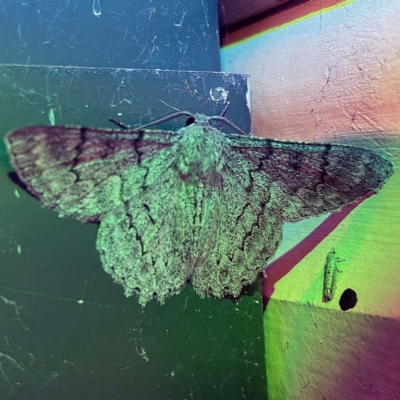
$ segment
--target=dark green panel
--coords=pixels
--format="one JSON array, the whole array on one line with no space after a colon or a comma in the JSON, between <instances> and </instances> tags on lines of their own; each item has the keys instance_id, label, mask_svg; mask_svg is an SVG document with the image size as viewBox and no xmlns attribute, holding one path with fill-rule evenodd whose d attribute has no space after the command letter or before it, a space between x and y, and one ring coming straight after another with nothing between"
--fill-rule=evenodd
<instances>
[{"instance_id":1,"label":"dark green panel","mask_svg":"<svg viewBox=\"0 0 400 400\"><path fill-rule=\"evenodd\" d=\"M122 289L103 271L95 245L98 225L81 223L71 219L60 219L55 212L42 208L38 202L10 180L11 168L2 142L0 152L0 352L4 375L0 376L0 394L3 398L36 399L238 399L265 399L265 367L262 319L262 302L258 282L237 303L230 300L200 299L188 285L180 295L169 298L163 306L154 302L142 308L134 297L125 298ZM97 126L112 126L106 119L111 116L133 124L145 123L171 111L163 102L175 107L208 114L219 114L224 107L224 92L231 103L226 116L245 131L249 129L250 119L246 98L248 90L246 77L234 74L164 71L75 69L69 68L0 67L0 130L2 138L8 130L31 124L49 124L54 116L56 124L79 124ZM165 127L177 130L184 121L170 121Z\"/></svg>"},{"instance_id":2,"label":"dark green panel","mask_svg":"<svg viewBox=\"0 0 400 400\"><path fill-rule=\"evenodd\" d=\"M148 70L79 68L58 67L0 66L0 106L3 129L10 130L29 124L50 124L52 114L56 124L115 127L107 118L113 117L133 126L138 126L174 111L173 107L183 110L211 115L220 115L225 106L225 100L231 102L226 117L246 132L250 132L250 113L248 101L248 76L228 73ZM160 125L157 128L180 129L185 121L181 120Z\"/></svg>"}]
</instances>

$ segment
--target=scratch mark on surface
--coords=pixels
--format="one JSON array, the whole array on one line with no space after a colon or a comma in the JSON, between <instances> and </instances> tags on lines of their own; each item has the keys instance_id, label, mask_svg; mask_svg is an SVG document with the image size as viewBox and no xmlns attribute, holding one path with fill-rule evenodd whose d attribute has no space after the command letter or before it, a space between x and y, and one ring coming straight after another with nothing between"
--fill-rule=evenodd
<instances>
[{"instance_id":1,"label":"scratch mark on surface","mask_svg":"<svg viewBox=\"0 0 400 400\"><path fill-rule=\"evenodd\" d=\"M145 64L146 64L153 55L156 49L157 51L158 49L159 48L155 45L155 41L157 38L157 36L154 36L154 38L152 40L153 45L149 53L149 55L147 59L142 63Z\"/></svg>"},{"instance_id":2,"label":"scratch mark on surface","mask_svg":"<svg viewBox=\"0 0 400 400\"><path fill-rule=\"evenodd\" d=\"M94 16L99 17L101 16L101 8L99 0L93 0L92 10L94 15Z\"/></svg>"},{"instance_id":3,"label":"scratch mark on surface","mask_svg":"<svg viewBox=\"0 0 400 400\"><path fill-rule=\"evenodd\" d=\"M177 366L175 370L172 370L170 376L171 374L171 378L173 378L183 367L183 365L179 364L177 364Z\"/></svg>"},{"instance_id":4,"label":"scratch mark on surface","mask_svg":"<svg viewBox=\"0 0 400 400\"><path fill-rule=\"evenodd\" d=\"M74 8L73 9L74 13L75 12L80 2L80 0L77 0L77 1Z\"/></svg>"},{"instance_id":5,"label":"scratch mark on surface","mask_svg":"<svg viewBox=\"0 0 400 400\"><path fill-rule=\"evenodd\" d=\"M77 366L75 366L77 365L69 361L64 359L63 362L64 364L68 364L72 366L77 370L79 370Z\"/></svg>"},{"instance_id":6,"label":"scratch mark on surface","mask_svg":"<svg viewBox=\"0 0 400 400\"><path fill-rule=\"evenodd\" d=\"M23 323L20 318L20 314L19 311L20 307L13 301L9 300L6 298L0 295L0 300L4 302L7 306L8 305L15 309L14 310L18 320L25 330L30 331Z\"/></svg>"},{"instance_id":7,"label":"scratch mark on surface","mask_svg":"<svg viewBox=\"0 0 400 400\"><path fill-rule=\"evenodd\" d=\"M144 359L145 363L148 363L149 361L149 359L145 350L144 347L141 347L139 352L137 343L137 339L136 338L134 339L135 343L135 348L138 355Z\"/></svg>"},{"instance_id":8,"label":"scratch mark on surface","mask_svg":"<svg viewBox=\"0 0 400 400\"><path fill-rule=\"evenodd\" d=\"M155 15L156 10L155 7L151 7L153 8L150 8L149 20L151 19L153 15Z\"/></svg>"},{"instance_id":9,"label":"scratch mark on surface","mask_svg":"<svg viewBox=\"0 0 400 400\"><path fill-rule=\"evenodd\" d=\"M47 382L45 382L45 383L42 387L42 388L46 387L49 383L53 381L58 377L59 377L59 373L56 371L49 371L49 373L51 376Z\"/></svg>"},{"instance_id":10,"label":"scratch mark on surface","mask_svg":"<svg viewBox=\"0 0 400 400\"><path fill-rule=\"evenodd\" d=\"M55 19L56 19L68 8L70 4L70 0L68 0L66 3L65 7L64 7L55 15Z\"/></svg>"},{"instance_id":11,"label":"scratch mark on surface","mask_svg":"<svg viewBox=\"0 0 400 400\"><path fill-rule=\"evenodd\" d=\"M189 296L187 296L185 302L183 310L185 310L187 306L187 303Z\"/></svg>"},{"instance_id":12,"label":"scratch mark on surface","mask_svg":"<svg viewBox=\"0 0 400 400\"><path fill-rule=\"evenodd\" d=\"M318 325L314 317L314 314L312 310L312 306L308 301L307 305L310 311L311 316L313 320L315 328L318 328Z\"/></svg>"},{"instance_id":13,"label":"scratch mark on surface","mask_svg":"<svg viewBox=\"0 0 400 400\"><path fill-rule=\"evenodd\" d=\"M207 11L204 4L204 0L201 0L202 6L204 11L205 19L207 27L209 27L209 23L207 17Z\"/></svg>"},{"instance_id":14,"label":"scratch mark on surface","mask_svg":"<svg viewBox=\"0 0 400 400\"><path fill-rule=\"evenodd\" d=\"M3 367L4 363L8 363L11 364L11 367L15 367L19 369L20 371L24 371L24 368L19 364L11 357L6 354L0 352L0 376L2 376L4 380L10 387L10 394L13 394L14 386L10 381L5 372L4 371Z\"/></svg>"},{"instance_id":15,"label":"scratch mark on surface","mask_svg":"<svg viewBox=\"0 0 400 400\"><path fill-rule=\"evenodd\" d=\"M144 52L147 46L146 44L143 49L139 54L137 58L134 60L133 61L133 62L137 62L141 56Z\"/></svg>"},{"instance_id":16,"label":"scratch mark on surface","mask_svg":"<svg viewBox=\"0 0 400 400\"><path fill-rule=\"evenodd\" d=\"M174 23L174 26L179 27L181 27L186 14L187 14L187 11L185 11L182 16L181 21L178 23Z\"/></svg>"},{"instance_id":17,"label":"scratch mark on surface","mask_svg":"<svg viewBox=\"0 0 400 400\"><path fill-rule=\"evenodd\" d=\"M74 303L81 304L82 300L78 299L68 298L69 297L58 296L26 290L17 289L8 287L0 286L0 289L6 290L14 292L41 297L53 299L57 300L66 301L70 303ZM90 301L84 301L84 304L87 305L114 310L117 310L118 308L107 304ZM7 305L15 305L15 307L19 308L14 302L10 302L11 304L6 303L6 302L10 301L1 296L0 295L0 300L3 300ZM25 327L28 331L30 330ZM19 317L19 312L18 315Z\"/></svg>"}]
</instances>

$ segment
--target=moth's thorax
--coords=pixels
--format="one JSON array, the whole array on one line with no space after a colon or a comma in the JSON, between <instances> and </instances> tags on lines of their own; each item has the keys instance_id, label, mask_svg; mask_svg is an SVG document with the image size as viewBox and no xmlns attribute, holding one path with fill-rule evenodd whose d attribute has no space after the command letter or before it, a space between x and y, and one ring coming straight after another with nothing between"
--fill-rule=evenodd
<instances>
[{"instance_id":1,"label":"moth's thorax","mask_svg":"<svg viewBox=\"0 0 400 400\"><path fill-rule=\"evenodd\" d=\"M216 175L219 175L223 168L224 164L224 158L223 156L226 143L222 132L212 127L207 122L195 123L187 127L180 130L181 138L177 144L179 147L178 157L176 166L182 179L191 181L195 180L206 181L214 180Z\"/></svg>"}]
</instances>

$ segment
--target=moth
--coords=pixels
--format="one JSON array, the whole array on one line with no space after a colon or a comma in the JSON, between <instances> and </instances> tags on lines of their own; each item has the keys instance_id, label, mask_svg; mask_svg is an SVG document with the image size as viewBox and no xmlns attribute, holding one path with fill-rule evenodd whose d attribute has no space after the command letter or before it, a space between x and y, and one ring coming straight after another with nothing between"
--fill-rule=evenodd
<instances>
[{"instance_id":1,"label":"moth","mask_svg":"<svg viewBox=\"0 0 400 400\"><path fill-rule=\"evenodd\" d=\"M254 282L281 241L283 223L337 211L344 206L372 192L377 192L393 173L393 165L387 157L370 150L342 145L288 142L250 136L239 133L226 134L212 126L213 121L229 122L223 116L211 117L182 111L168 117L187 116L194 123L175 131L140 128L119 130L65 126L34 126L24 127L8 134L5 140L13 167L29 192L40 200L44 206L55 210L63 217L72 217L84 222L100 222L96 245L105 271L123 287L126 296L137 295L141 306L154 299L163 303L167 297L179 293L189 280L199 296L238 297L243 287Z\"/></svg>"}]
</instances>

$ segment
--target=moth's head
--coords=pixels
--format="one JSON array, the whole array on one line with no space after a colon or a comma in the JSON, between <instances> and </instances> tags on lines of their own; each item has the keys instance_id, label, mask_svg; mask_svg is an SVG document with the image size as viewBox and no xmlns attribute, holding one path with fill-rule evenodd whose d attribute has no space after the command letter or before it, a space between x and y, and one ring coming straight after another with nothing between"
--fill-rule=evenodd
<instances>
[{"instance_id":1,"label":"moth's head","mask_svg":"<svg viewBox=\"0 0 400 400\"><path fill-rule=\"evenodd\" d=\"M210 127L214 128L210 131L214 131L214 129L220 130L222 129L222 125L225 124L230 127L234 131L240 134L248 135L238 127L221 115L222 116L209 116L202 114L193 114L186 112L184 114L189 116L186 122L186 127L194 124L195 126L199 127ZM218 124L218 127L213 127L213 122L214 120L214 125Z\"/></svg>"},{"instance_id":2,"label":"moth's head","mask_svg":"<svg viewBox=\"0 0 400 400\"><path fill-rule=\"evenodd\" d=\"M212 117L207 116L203 114L200 114L196 113L190 115L186 122L186 126L188 126L194 124L198 126L210 126Z\"/></svg>"}]
</instances>

